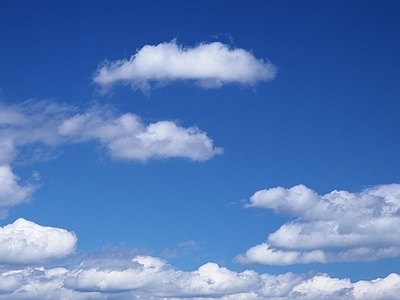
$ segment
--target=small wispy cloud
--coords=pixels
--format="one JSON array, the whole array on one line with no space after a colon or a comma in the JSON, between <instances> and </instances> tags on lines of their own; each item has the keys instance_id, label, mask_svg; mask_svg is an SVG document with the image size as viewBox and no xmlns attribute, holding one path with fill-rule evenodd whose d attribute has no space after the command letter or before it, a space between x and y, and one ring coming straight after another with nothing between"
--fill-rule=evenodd
<instances>
[{"instance_id":1,"label":"small wispy cloud","mask_svg":"<svg viewBox=\"0 0 400 300\"><path fill-rule=\"evenodd\" d=\"M20 184L18 176L14 174L10 165L4 164L6 165L0 165L0 219L6 217L7 213L7 208L20 204L29 200L33 194L40 186L37 182L39 178L37 172L33 173L31 182L27 182Z\"/></svg>"},{"instance_id":2,"label":"small wispy cloud","mask_svg":"<svg viewBox=\"0 0 400 300\"><path fill-rule=\"evenodd\" d=\"M201 43L194 47L185 47L177 44L175 39L170 42L166 42L155 45L145 45L128 59L123 59L112 62L106 61L99 67L94 76L93 82L97 84L105 91L109 89L115 83L131 84L133 89L139 89L146 93L150 90L152 84L159 85L164 85L170 82L179 80L190 81L204 88L218 88L225 84L236 83L245 86L252 86L261 81L269 81L275 78L278 69L271 63L257 58L249 51L239 48L235 48L219 42L207 43Z\"/></svg>"},{"instance_id":3,"label":"small wispy cloud","mask_svg":"<svg viewBox=\"0 0 400 300\"><path fill-rule=\"evenodd\" d=\"M297 218L283 225L276 231L269 235L267 241L251 248L236 257L237 262L245 264L254 263L258 264L279 265L302 264L317 262L325 263L330 262L371 261L400 255L400 234L397 229L400 225L400 184L387 184L366 189L359 193L351 193L347 191L335 191L321 196L303 185L295 186L289 189L279 187L258 191L251 197L245 207L271 208L275 213Z\"/></svg>"}]
</instances>

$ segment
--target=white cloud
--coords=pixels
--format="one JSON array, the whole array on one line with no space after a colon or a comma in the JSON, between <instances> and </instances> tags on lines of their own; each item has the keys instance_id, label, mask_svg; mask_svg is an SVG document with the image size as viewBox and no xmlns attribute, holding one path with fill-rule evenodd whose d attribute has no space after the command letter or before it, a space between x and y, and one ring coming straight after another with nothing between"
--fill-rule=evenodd
<instances>
[{"instance_id":1,"label":"white cloud","mask_svg":"<svg viewBox=\"0 0 400 300\"><path fill-rule=\"evenodd\" d=\"M99 106L94 106L82 113L77 113L77 109L73 107L63 106L50 101L28 101L19 105L9 106L1 105L5 110L9 111L8 117L0 122L0 150L5 150L0 152L0 163L9 164L17 157L29 157L25 159L44 159L50 155L45 152L64 143L79 143L89 141L96 141L105 147L113 158L120 159L144 161L150 159L178 157L188 158L194 161L203 161L211 158L215 155L222 153L222 149L213 146L213 142L207 135L196 127L182 127L171 121L161 121L149 124L143 123L139 116L131 113L119 114L115 113L111 107ZM27 146L31 147L28 152Z\"/></svg>"},{"instance_id":2,"label":"white cloud","mask_svg":"<svg viewBox=\"0 0 400 300\"><path fill-rule=\"evenodd\" d=\"M27 201L38 187L37 183L32 181L21 185L18 181L18 176L13 173L11 164L17 162L22 163L51 159L57 156L56 150L61 144L78 143L93 141L102 145L113 159L144 161L152 159L179 158L187 158L193 161L205 161L223 152L222 148L215 147L212 140L205 133L194 126L190 127L182 127L171 121L161 121L149 124L145 124L137 115L130 113L118 114L110 107L96 105L79 114L76 107L63 105L50 101L40 101L31 100L15 105L7 105L0 103L0 218L4 218L7 214L7 208Z\"/></svg>"},{"instance_id":3,"label":"white cloud","mask_svg":"<svg viewBox=\"0 0 400 300\"><path fill-rule=\"evenodd\" d=\"M42 226L21 218L13 223L0 228L0 264L29 264L42 262L49 259L60 258L64 257L74 252L77 240L75 234L64 229Z\"/></svg>"},{"instance_id":4,"label":"white cloud","mask_svg":"<svg viewBox=\"0 0 400 300\"><path fill-rule=\"evenodd\" d=\"M244 254L237 255L236 260L241 263L254 263L276 265L284 265L300 263L343 261L370 261L388 257L394 257L400 255L400 234L397 229L400 225L400 184L391 184L368 188L359 193L352 193L345 191L334 191L325 195L321 196L303 185L299 185L288 189L280 187L258 191L251 197L246 207L258 207L272 209L275 213L296 217L294 221L284 224L276 231L270 234L266 242L252 247Z\"/></svg>"},{"instance_id":5,"label":"white cloud","mask_svg":"<svg viewBox=\"0 0 400 300\"><path fill-rule=\"evenodd\" d=\"M93 292L78 292L64 288L63 283L65 278L70 272L64 268L58 268L46 269L42 267L28 267L23 269L16 269L2 272L0 275L0 299L8 300L9 299L28 299L37 300L41 299L58 300L63 300L74 299L78 300L99 299L107 299L107 295L103 295Z\"/></svg>"},{"instance_id":6,"label":"white cloud","mask_svg":"<svg viewBox=\"0 0 400 300\"><path fill-rule=\"evenodd\" d=\"M24 159L34 160L38 158L36 149L41 149L38 145L45 145L50 147L58 145L63 141L62 136L58 135L55 129L64 119L73 114L76 109L73 107L63 105L50 101L44 101L29 100L12 106L0 103L1 120L0 123L0 164L9 164L18 158L24 157ZM30 149L30 157L21 149L27 145L32 146L35 150ZM45 159L46 154L43 154L39 159Z\"/></svg>"},{"instance_id":7,"label":"white cloud","mask_svg":"<svg viewBox=\"0 0 400 300\"><path fill-rule=\"evenodd\" d=\"M113 62L105 62L96 72L93 81L105 89L118 82L130 83L134 89L138 88L145 92L149 91L151 83L165 84L175 80L187 80L192 81L205 88L216 88L229 83L238 83L244 85L253 85L260 81L272 80L276 75L276 67L269 62L265 62L260 59L256 59L252 53L240 48L233 48L220 42L202 43L192 48L180 46L174 41L161 43L155 46L147 44L128 60L124 59Z\"/></svg>"},{"instance_id":8,"label":"white cloud","mask_svg":"<svg viewBox=\"0 0 400 300\"><path fill-rule=\"evenodd\" d=\"M124 254L116 258L113 252L109 259L104 259L104 252L101 259L84 261L75 268L58 268L46 269L42 267L29 267L21 269L7 270L0 271L0 299L32 299L172 299L307 299L377 299L397 299L400 291L400 276L396 274L391 274L386 277L368 281L359 281L354 283L347 279L332 278L326 274L297 274L289 273L278 275L262 274L249 270L241 272L236 272L211 262L200 266L197 270L189 271L176 270L165 261L156 257L137 255L129 257Z\"/></svg>"},{"instance_id":9,"label":"white cloud","mask_svg":"<svg viewBox=\"0 0 400 300\"><path fill-rule=\"evenodd\" d=\"M5 217L7 213L7 208L28 201L40 185L33 183L26 183L22 185L18 184L19 179L12 171L11 166L7 165L0 165L0 217L1 219Z\"/></svg>"},{"instance_id":10,"label":"white cloud","mask_svg":"<svg viewBox=\"0 0 400 300\"><path fill-rule=\"evenodd\" d=\"M146 125L140 119L137 115L129 113L118 116L110 116L101 108L94 108L84 114L79 114L67 119L60 125L58 130L60 135L67 137L73 141L97 140L106 147L113 158L120 159L144 161L153 158L183 157L188 158L194 161L202 161L207 160L218 154L222 154L222 149L214 147L211 139L203 132L196 127L183 128L170 121L162 121Z\"/></svg>"}]
</instances>

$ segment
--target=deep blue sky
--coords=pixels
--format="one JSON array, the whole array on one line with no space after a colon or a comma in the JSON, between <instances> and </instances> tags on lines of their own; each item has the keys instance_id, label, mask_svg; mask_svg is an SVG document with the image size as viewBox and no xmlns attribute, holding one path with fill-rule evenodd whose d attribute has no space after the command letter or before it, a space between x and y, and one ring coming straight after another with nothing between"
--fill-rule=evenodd
<instances>
[{"instance_id":1,"label":"deep blue sky","mask_svg":"<svg viewBox=\"0 0 400 300\"><path fill-rule=\"evenodd\" d=\"M369 280L398 272L399 262L397 257L367 262L363 261L295 264L284 266L250 264L242 265L235 260L236 256L261 243L288 221L303 220L301 215L282 216L269 209L243 207L255 192L280 186L286 188L302 184L323 196L337 189L359 194L366 188L400 182L400 58L400 3L396 1L148 1L3 1L0 5L0 93L2 108L13 107L18 110L22 102L31 99L34 103L43 100L75 107L78 113L83 113L93 105L108 106L118 114L131 113L139 116L144 124L170 121L184 128L196 126L225 151L205 161L192 161L186 157L128 161L111 158L97 140L76 144L73 140L45 147L38 142L22 146L15 151L16 158L7 162L23 184L30 180L33 170L40 174L40 185L28 203L7 207L9 213L0 223L4 227L20 217L42 225L74 231L78 239L76 253L83 255L108 247L123 247L166 260L177 269L191 271L210 261L238 272L248 269L270 274L324 272L333 277ZM195 48L200 44L218 42L247 51L257 59L272 63L277 69L276 78L268 82L261 80L252 86L233 83L210 89L200 87L190 81L174 80L145 94L127 84L117 84L104 94L93 80L105 60L112 62L129 58L146 45L154 46L174 39L180 47ZM52 159L25 159L25 152L51 147ZM6 126L1 128L4 135L10 129Z\"/></svg>"}]
</instances>

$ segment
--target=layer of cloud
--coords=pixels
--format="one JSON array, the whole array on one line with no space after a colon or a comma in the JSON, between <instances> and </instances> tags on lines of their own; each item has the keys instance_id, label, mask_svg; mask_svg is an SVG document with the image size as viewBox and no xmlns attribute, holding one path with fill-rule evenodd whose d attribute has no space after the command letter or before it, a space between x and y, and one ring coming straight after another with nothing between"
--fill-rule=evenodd
<instances>
[{"instance_id":1,"label":"layer of cloud","mask_svg":"<svg viewBox=\"0 0 400 300\"><path fill-rule=\"evenodd\" d=\"M62 258L74 252L77 240L75 234L64 229L51 227L42 226L24 219L20 218L13 223L0 228L0 264L25 264L40 263L49 259ZM12 284L13 280L10 279L7 284Z\"/></svg>"},{"instance_id":2,"label":"layer of cloud","mask_svg":"<svg viewBox=\"0 0 400 300\"><path fill-rule=\"evenodd\" d=\"M368 281L360 281L353 283L348 279L333 278L325 274L298 274L288 273L279 275L261 274L251 270L240 272L233 271L210 262L200 266L197 270L189 271L176 270L164 260L156 257L137 255L130 257L122 255L118 259L92 260L82 261L77 267L48 269L41 267L29 267L21 269L6 270L0 271L0 299L152 299L282 299L384 299L397 299L400 292L400 276L396 274L391 274L386 277Z\"/></svg>"},{"instance_id":3,"label":"layer of cloud","mask_svg":"<svg viewBox=\"0 0 400 300\"><path fill-rule=\"evenodd\" d=\"M153 299L287 299L397 299L400 289L400 276L393 273L384 278L367 281L360 281L353 283L348 279L333 278L325 274L297 274L289 273L278 275L260 274L252 270L236 272L212 262L207 263L192 271L184 271L173 268L167 261L160 258L141 254L136 250L109 248L97 253L89 253L83 256L77 256L64 267L47 268L34 266L43 261L65 257L73 253L76 243L76 235L64 229L51 227L44 227L23 219L18 220L0 229L0 268L0 299ZM20 268L21 264L29 266Z\"/></svg>"},{"instance_id":4,"label":"layer of cloud","mask_svg":"<svg viewBox=\"0 0 400 300\"><path fill-rule=\"evenodd\" d=\"M336 191L321 196L303 185L295 186L289 189L278 187L256 192L250 199L246 206L272 209L275 213L295 217L295 220L282 225L279 229L269 235L267 241L251 248L245 253L237 256L236 260L240 263L253 263L275 265L286 265L290 264L319 262L324 263L338 261L371 261L389 257L394 257L400 255L400 234L398 230L400 223L400 184L390 184L368 188L359 193L352 193L345 191Z\"/></svg>"},{"instance_id":5,"label":"layer of cloud","mask_svg":"<svg viewBox=\"0 0 400 300\"><path fill-rule=\"evenodd\" d=\"M145 92L149 91L151 83L162 84L177 80L187 80L192 81L204 88L217 88L229 83L237 83L243 85L253 85L260 81L272 80L276 75L276 67L270 63L254 57L252 53L240 48L233 48L220 42L202 43L192 48L180 46L174 40L156 45L146 45L128 60L124 59L113 62L106 62L98 68L93 81L104 89L108 89L112 85L119 82L131 84L134 89L138 88Z\"/></svg>"}]
</instances>

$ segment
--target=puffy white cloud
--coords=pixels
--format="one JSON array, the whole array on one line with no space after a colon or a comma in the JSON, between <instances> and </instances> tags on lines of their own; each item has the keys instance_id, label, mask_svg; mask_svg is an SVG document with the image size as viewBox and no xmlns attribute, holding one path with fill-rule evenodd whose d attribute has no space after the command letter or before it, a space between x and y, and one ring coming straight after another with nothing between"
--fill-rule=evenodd
<instances>
[{"instance_id":1,"label":"puffy white cloud","mask_svg":"<svg viewBox=\"0 0 400 300\"><path fill-rule=\"evenodd\" d=\"M400 295L400 275L393 273L384 278L379 278L374 280L368 281L360 281L354 284L354 295L356 299L398 299L398 295Z\"/></svg>"},{"instance_id":2,"label":"puffy white cloud","mask_svg":"<svg viewBox=\"0 0 400 300\"><path fill-rule=\"evenodd\" d=\"M397 229L400 225L400 184L390 184L368 188L359 193L352 193L345 191L335 191L321 196L303 185L299 185L288 189L280 187L258 191L251 197L246 207L258 207L272 209L275 213L288 215L297 218L293 221L284 224L276 231L270 234L266 242L251 248L245 253L237 256L236 260L241 263L251 263L283 265L301 263L343 261L365 261L398 256L400 252L400 234Z\"/></svg>"},{"instance_id":3,"label":"puffy white cloud","mask_svg":"<svg viewBox=\"0 0 400 300\"><path fill-rule=\"evenodd\" d=\"M208 263L202 266L197 271L190 272L176 271L162 259L148 256L137 256L130 260L126 260L124 264L125 268L121 268L121 263L116 263L118 268L104 268L90 264L89 268L83 264L78 268L72 271L70 275L65 280L65 286L72 289L80 291L115 292L121 292L129 290L140 290L141 293L149 292L149 295L156 295L164 297L195 297L200 295L202 297L208 296L212 297L232 294L237 293L247 292L249 287L259 282L258 274L252 271L247 271L240 273L233 272L214 263Z\"/></svg>"},{"instance_id":4,"label":"puffy white cloud","mask_svg":"<svg viewBox=\"0 0 400 300\"><path fill-rule=\"evenodd\" d=\"M252 53L240 48L233 48L220 42L202 43L192 48L180 46L174 40L156 45L146 45L128 60L124 59L113 62L105 62L96 72L93 81L106 89L113 84L119 82L132 84L133 89L138 88L145 92L149 91L151 83L165 84L174 80L190 80L205 88L216 88L229 83L238 83L244 85L253 85L260 81L272 80L276 75L277 70L275 66L260 59L256 59Z\"/></svg>"},{"instance_id":5,"label":"puffy white cloud","mask_svg":"<svg viewBox=\"0 0 400 300\"><path fill-rule=\"evenodd\" d=\"M0 274L0 299L8 300L9 299L34 299L64 300L73 299L81 300L92 299L107 299L107 295L103 295L93 292L78 292L65 288L63 283L65 278L70 273L66 268L58 268L46 269L42 267L26 267L28 268L5 271Z\"/></svg>"},{"instance_id":6,"label":"puffy white cloud","mask_svg":"<svg viewBox=\"0 0 400 300\"><path fill-rule=\"evenodd\" d=\"M391 274L386 277L368 281L352 282L348 279L333 278L325 274L297 274L289 273L278 275L262 274L249 270L237 272L221 267L214 263L207 263L192 271L175 270L165 261L156 257L137 255L129 257L124 254L117 258L113 255L108 259L90 260L86 260L74 268L54 268L50 269L29 267L21 269L0 271L0 299L37 299L183 299L317 299L377 299L397 299L400 291L400 276L396 274Z\"/></svg>"},{"instance_id":7,"label":"puffy white cloud","mask_svg":"<svg viewBox=\"0 0 400 300\"><path fill-rule=\"evenodd\" d=\"M256 263L260 264L273 265L284 265L297 264L301 263L304 264L316 262L326 263L326 258L324 252L320 250L306 251L281 250L272 247L267 243L263 243L250 248L247 250L245 254L240 254L236 256L235 261L242 264Z\"/></svg>"},{"instance_id":8,"label":"puffy white cloud","mask_svg":"<svg viewBox=\"0 0 400 300\"><path fill-rule=\"evenodd\" d=\"M31 159L44 159L49 157L48 150L64 143L79 143L89 141L97 141L107 149L113 158L143 161L156 158L185 157L195 161L203 161L222 153L222 149L213 146L213 142L207 135L196 127L182 127L171 121L161 121L149 124L144 124L137 115L131 113L119 114L115 113L111 107L99 106L94 106L82 113L77 113L77 109L73 107L63 106L50 101L28 101L20 105L8 106L1 106L9 111L9 117L0 123L0 151L0 159L6 164L11 163L17 155ZM30 145L30 152L25 148Z\"/></svg>"},{"instance_id":9,"label":"puffy white cloud","mask_svg":"<svg viewBox=\"0 0 400 300\"><path fill-rule=\"evenodd\" d=\"M27 264L43 262L49 259L61 258L73 253L76 245L77 239L74 233L60 228L48 227L39 225L21 218L13 223L0 228L0 264Z\"/></svg>"},{"instance_id":10,"label":"puffy white cloud","mask_svg":"<svg viewBox=\"0 0 400 300\"><path fill-rule=\"evenodd\" d=\"M109 116L107 112L100 108L94 108L85 114L79 114L65 120L59 127L58 131L60 135L70 138L73 141L97 140L106 147L113 158L121 159L145 161L152 158L185 157L195 161L203 161L209 159L215 155L222 153L222 149L214 147L211 139L203 132L196 127L183 128L170 121L162 121L146 125L141 122L140 118L136 115L129 113L118 116Z\"/></svg>"}]
</instances>

